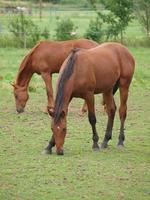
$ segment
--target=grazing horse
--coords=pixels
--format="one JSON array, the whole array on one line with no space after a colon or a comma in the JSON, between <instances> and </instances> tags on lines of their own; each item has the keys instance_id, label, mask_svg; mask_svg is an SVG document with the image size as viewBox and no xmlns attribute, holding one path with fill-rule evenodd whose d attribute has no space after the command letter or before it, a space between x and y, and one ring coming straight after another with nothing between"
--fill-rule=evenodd
<instances>
[{"instance_id":1,"label":"grazing horse","mask_svg":"<svg viewBox=\"0 0 150 200\"><path fill-rule=\"evenodd\" d=\"M58 73L63 62L67 57L73 48L83 48L87 49L95 47L99 44L91 40L85 39L76 39L78 40L60 41L42 41L35 46L23 60L20 66L17 76L15 84L12 84L14 88L14 93L16 105L16 109L18 113L24 112L24 108L29 97L28 94L28 87L30 80L34 73L41 75L45 83L46 87L47 94L48 100L48 107L53 108L54 106L53 96L52 81L52 74L54 73ZM83 106L83 110L84 112L84 108Z\"/></svg>"},{"instance_id":2,"label":"grazing horse","mask_svg":"<svg viewBox=\"0 0 150 200\"><path fill-rule=\"evenodd\" d=\"M94 48L87 50L74 50L64 62L61 68L58 79L57 84L57 89L55 101L55 106L53 112L49 107L48 110L49 113L52 118L52 122L51 126L53 134L51 139L48 145L44 151L44 153L52 153L52 147L56 145L56 150L58 155L63 155L63 146L66 133L66 119L68 108L70 102L73 97L82 98L86 101L88 108L88 118L92 128L93 136L93 149L95 150L99 149L98 141L99 139L96 128L96 121L94 99L94 94L102 93L104 101L106 105L108 118L107 126L104 139L101 146L103 148L107 148L108 142L112 137L112 131L113 125L116 109L113 93L119 88L120 92L120 106L119 110L120 120L120 130L118 146L123 147L125 137L124 132L124 125L126 117L127 107L127 101L129 88L132 78L134 71L135 66L135 62L133 57L126 47L118 43L105 43Z\"/></svg>"}]
</instances>

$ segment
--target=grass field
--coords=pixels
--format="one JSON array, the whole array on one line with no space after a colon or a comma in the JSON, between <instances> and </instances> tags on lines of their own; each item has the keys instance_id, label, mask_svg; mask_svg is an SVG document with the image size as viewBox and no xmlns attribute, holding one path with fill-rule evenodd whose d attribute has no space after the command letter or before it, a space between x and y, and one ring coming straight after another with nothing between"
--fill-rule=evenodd
<instances>
[{"instance_id":1,"label":"grass field","mask_svg":"<svg viewBox=\"0 0 150 200\"><path fill-rule=\"evenodd\" d=\"M32 91L24 113L19 115L15 111L15 106L13 96L12 89L9 83L14 80L17 72L19 63L28 50L9 48L0 48L0 144L1 148L0 155L0 200L44 200L48 199L53 200L79 200L83 199L88 200L148 200L150 196L150 172L149 168L150 164L150 151L149 147L150 139L150 127L149 123L150 113L150 108L149 104L150 100L150 49L146 48L130 48L136 60L136 71L130 91L128 106L128 117L126 121L126 140L124 149L120 150L116 148L119 126L119 118L117 112L114 128L113 140L111 141L108 149L97 152L93 152L91 148L92 143L91 136L92 138L91 129L86 116L80 117L78 113L83 101L74 98L70 106L68 120L68 134L65 143L65 155L61 157L56 155L54 151L53 155L45 156L41 154L42 150L46 146L51 135L50 122L50 118L45 114L42 111L46 104L46 96L42 79L36 75L32 79L30 86L33 90ZM96 95L97 129L100 136L100 142L102 141L106 124L107 117L103 112L100 103L100 97ZM54 85L57 77L56 74L53 79ZM118 93L116 99L118 105Z\"/></svg>"}]
</instances>

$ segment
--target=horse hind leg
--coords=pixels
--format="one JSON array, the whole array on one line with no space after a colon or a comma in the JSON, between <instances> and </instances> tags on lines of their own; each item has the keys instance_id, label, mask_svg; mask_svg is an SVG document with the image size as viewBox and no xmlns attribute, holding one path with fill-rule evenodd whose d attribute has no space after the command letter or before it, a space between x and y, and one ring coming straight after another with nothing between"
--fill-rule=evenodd
<instances>
[{"instance_id":1,"label":"horse hind leg","mask_svg":"<svg viewBox=\"0 0 150 200\"><path fill-rule=\"evenodd\" d=\"M99 146L98 143L99 137L96 130L96 118L95 114L94 101L94 94L89 94L86 99L88 110L88 118L92 128L93 135L92 140L93 138L93 144L92 149L95 150L99 150Z\"/></svg>"},{"instance_id":2,"label":"horse hind leg","mask_svg":"<svg viewBox=\"0 0 150 200\"><path fill-rule=\"evenodd\" d=\"M112 131L114 119L116 110L116 107L112 92L110 92L106 94L103 94L104 100L106 104L107 111L108 117L107 126L105 134L104 139L101 145L101 148L107 148L108 144L108 142L112 137Z\"/></svg>"},{"instance_id":3,"label":"horse hind leg","mask_svg":"<svg viewBox=\"0 0 150 200\"><path fill-rule=\"evenodd\" d=\"M83 114L87 112L87 106L86 101L85 101L80 111L79 115L81 116L85 115Z\"/></svg>"},{"instance_id":4,"label":"horse hind leg","mask_svg":"<svg viewBox=\"0 0 150 200\"><path fill-rule=\"evenodd\" d=\"M125 138L124 128L127 112L127 106L128 92L130 83L131 82L124 79L123 79L121 80L120 81L120 106L119 110L120 122L120 131L119 136L118 147L122 147L124 146L124 142Z\"/></svg>"},{"instance_id":5,"label":"horse hind leg","mask_svg":"<svg viewBox=\"0 0 150 200\"><path fill-rule=\"evenodd\" d=\"M117 91L119 87L120 81L120 79L118 79L115 84L113 88L113 97ZM104 97L103 95L102 104L105 112L107 112L107 108L105 102Z\"/></svg>"}]
</instances>

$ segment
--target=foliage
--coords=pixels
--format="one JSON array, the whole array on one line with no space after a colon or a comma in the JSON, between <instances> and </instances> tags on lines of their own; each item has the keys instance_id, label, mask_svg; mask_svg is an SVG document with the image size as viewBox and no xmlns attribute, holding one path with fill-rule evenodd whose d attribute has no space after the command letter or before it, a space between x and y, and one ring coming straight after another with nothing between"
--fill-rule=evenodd
<instances>
[{"instance_id":1,"label":"foliage","mask_svg":"<svg viewBox=\"0 0 150 200\"><path fill-rule=\"evenodd\" d=\"M69 18L67 19L63 19L57 22L56 32L56 36L57 40L65 40L72 39L76 37L74 34L75 33L76 35L75 29L76 31L76 28L71 20Z\"/></svg>"},{"instance_id":2,"label":"foliage","mask_svg":"<svg viewBox=\"0 0 150 200\"><path fill-rule=\"evenodd\" d=\"M136 16L137 16L139 21L144 28L144 29L146 32L148 37L150 37L150 0L136 0L134 6L135 4L135 10Z\"/></svg>"},{"instance_id":3,"label":"foliage","mask_svg":"<svg viewBox=\"0 0 150 200\"><path fill-rule=\"evenodd\" d=\"M123 34L125 30L132 18L133 6L133 0L110 0L104 1L106 0L101 0L101 2L104 7L107 11L108 12L102 12L96 8L95 0L89 0L89 1L99 17L100 18L104 21L103 22L107 24L106 34L108 39L113 37L116 38L120 35L122 42L123 36Z\"/></svg>"},{"instance_id":4,"label":"foliage","mask_svg":"<svg viewBox=\"0 0 150 200\"><path fill-rule=\"evenodd\" d=\"M11 34L1 34L0 37L0 46L3 47L22 47L20 40L17 40L19 39L15 37L10 35Z\"/></svg>"},{"instance_id":5,"label":"foliage","mask_svg":"<svg viewBox=\"0 0 150 200\"><path fill-rule=\"evenodd\" d=\"M49 39L49 38L53 40L56 39L55 31L57 23L61 18L61 17L66 15L67 17L71 19L72 18L74 24L78 26L78 31L77 29L78 35L76 36L81 37L83 37L88 27L89 23L92 18L94 22L95 16L96 15L94 11L87 11L87 12L79 10L80 11L68 11L66 14L66 11L56 12L53 8L50 13L47 8L43 8L43 17L41 21L39 17L37 14L37 10L33 8L32 16L32 20L39 28L40 33L42 34L39 39ZM8 25L9 23L10 25L10 20L16 18L17 15L19 19L19 14L10 15L6 14L2 14L1 16L1 20L0 25L1 26L0 33L0 46L3 47L22 47L24 46L23 41L19 41L21 40L13 34L9 32ZM145 39L146 37L146 33L142 28L137 19L136 17L128 26L124 35L123 42L126 42L127 45L140 46L140 45L144 46L148 46L148 44ZM103 23L101 29L103 32L104 38L102 38L103 42L106 38L105 37L108 26L106 23ZM32 47L32 42L31 44L28 38L27 39L27 47ZM28 14L25 13L25 16L28 20ZM63 7L59 6L59 10ZM118 37L116 41L120 41ZM103 12L107 12L109 11L105 11ZM48 30L43 30L46 29Z\"/></svg>"},{"instance_id":6,"label":"foliage","mask_svg":"<svg viewBox=\"0 0 150 200\"><path fill-rule=\"evenodd\" d=\"M31 19L27 17L21 12L20 14L16 16L10 21L9 28L10 32L14 33L13 34L22 45L22 46L27 47L29 46L30 47L34 45L42 36L46 39L48 38L49 34L48 30L46 27L42 33L39 28Z\"/></svg>"},{"instance_id":7,"label":"foliage","mask_svg":"<svg viewBox=\"0 0 150 200\"><path fill-rule=\"evenodd\" d=\"M58 3L62 2L60 1L62 0L50 0L47 2L51 2L55 4Z\"/></svg>"},{"instance_id":8,"label":"foliage","mask_svg":"<svg viewBox=\"0 0 150 200\"><path fill-rule=\"evenodd\" d=\"M51 2L52 3L58 3L62 0L42 0L42 2L47 2L47 3ZM31 2L39 3L39 0L27 0Z\"/></svg>"},{"instance_id":9,"label":"foliage","mask_svg":"<svg viewBox=\"0 0 150 200\"><path fill-rule=\"evenodd\" d=\"M94 40L98 42L102 39L104 32L102 29L102 23L98 17L94 20L91 20L89 24L89 26L85 34L85 36L86 38Z\"/></svg>"},{"instance_id":10,"label":"foliage","mask_svg":"<svg viewBox=\"0 0 150 200\"><path fill-rule=\"evenodd\" d=\"M49 32L49 30L46 26L41 34L41 36L42 36L46 39L48 39L50 35Z\"/></svg>"}]
</instances>

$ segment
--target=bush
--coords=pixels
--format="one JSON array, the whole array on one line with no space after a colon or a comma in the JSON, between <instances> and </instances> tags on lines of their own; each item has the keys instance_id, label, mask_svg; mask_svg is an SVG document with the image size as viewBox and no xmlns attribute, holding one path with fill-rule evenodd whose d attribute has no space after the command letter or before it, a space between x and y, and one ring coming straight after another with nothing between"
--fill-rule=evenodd
<instances>
[{"instance_id":1,"label":"bush","mask_svg":"<svg viewBox=\"0 0 150 200\"><path fill-rule=\"evenodd\" d=\"M76 38L76 31L75 33L76 28L73 23L70 19L65 19L58 21L56 31L56 39L59 40L66 40Z\"/></svg>"},{"instance_id":2,"label":"bush","mask_svg":"<svg viewBox=\"0 0 150 200\"><path fill-rule=\"evenodd\" d=\"M9 28L18 43L25 47L32 47L41 37L45 37L43 38L48 39L49 35L48 29L45 28L43 32L41 31L40 30L38 26L30 19L27 17L22 13L19 14L19 15L15 17L10 21Z\"/></svg>"},{"instance_id":3,"label":"bush","mask_svg":"<svg viewBox=\"0 0 150 200\"><path fill-rule=\"evenodd\" d=\"M99 42L102 38L104 34L104 31L102 29L102 23L97 17L95 20L91 20L89 24L89 26L85 34L85 36L87 39L91 39L96 41Z\"/></svg>"},{"instance_id":4,"label":"bush","mask_svg":"<svg viewBox=\"0 0 150 200\"><path fill-rule=\"evenodd\" d=\"M132 38L124 38L123 43L124 44L127 46L140 47L150 47L150 38L146 37L138 38L135 37L135 38L130 39Z\"/></svg>"},{"instance_id":5,"label":"bush","mask_svg":"<svg viewBox=\"0 0 150 200\"><path fill-rule=\"evenodd\" d=\"M40 34L46 39L48 39L50 35L49 32L49 30L45 27L43 31L44 32Z\"/></svg>"},{"instance_id":6,"label":"bush","mask_svg":"<svg viewBox=\"0 0 150 200\"><path fill-rule=\"evenodd\" d=\"M1 34L0 37L0 47L18 47L16 48L22 47L21 43L20 42L18 39L18 38L15 37L10 34Z\"/></svg>"}]
</instances>

